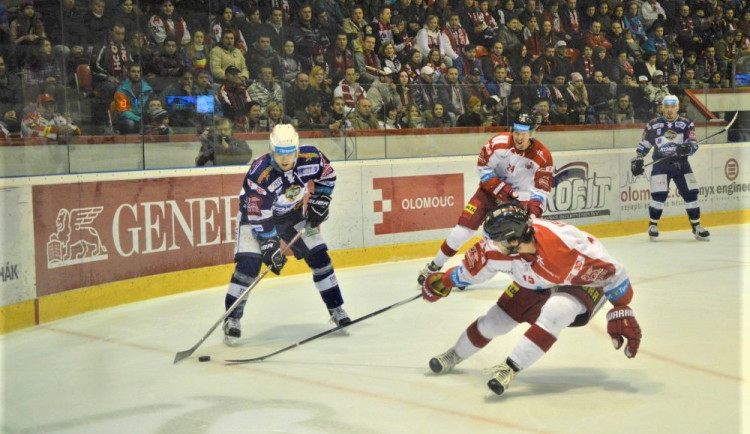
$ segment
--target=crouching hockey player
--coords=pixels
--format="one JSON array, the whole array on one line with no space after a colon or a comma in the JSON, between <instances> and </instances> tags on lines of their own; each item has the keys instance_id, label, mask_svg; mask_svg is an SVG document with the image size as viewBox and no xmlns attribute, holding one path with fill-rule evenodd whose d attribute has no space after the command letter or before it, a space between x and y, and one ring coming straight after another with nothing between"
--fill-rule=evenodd
<instances>
[{"instance_id":1,"label":"crouching hockey player","mask_svg":"<svg viewBox=\"0 0 750 434\"><path fill-rule=\"evenodd\" d=\"M670 180L674 182L684 203L694 236L697 240L708 241L710 234L700 223L700 208L698 202L699 187L687 158L698 150L693 122L684 117L678 116L679 100L675 95L666 95L662 101L662 115L648 122L643 132L642 139L637 148L636 155L631 161L631 172L635 177L645 172L643 159L653 147L654 162L650 178L650 189L652 200L649 206L649 221L648 234L652 241L657 240L659 235L658 222L662 214L669 191Z\"/></svg>"},{"instance_id":2,"label":"crouching hockey player","mask_svg":"<svg viewBox=\"0 0 750 434\"><path fill-rule=\"evenodd\" d=\"M308 230L291 248L296 258L304 260L312 271L313 280L327 308L333 322L337 325L345 325L352 322L343 308L343 300L325 242L316 228L328 217L330 202L336 179L335 171L323 153L311 145L299 145L299 136L292 125L282 124L275 126L270 135L270 152L254 160L244 180L239 200L239 210L234 260L236 264L225 299L225 310L230 307L259 274L262 262L278 275L287 261L280 248L280 239L288 243L301 230L307 226ZM240 320L243 315L244 301L228 316L224 324L225 342L231 345L234 339L241 336ZM303 214L303 201L309 180L313 182L314 188L308 200L307 213Z\"/></svg>"},{"instance_id":3,"label":"crouching hockey player","mask_svg":"<svg viewBox=\"0 0 750 434\"><path fill-rule=\"evenodd\" d=\"M530 220L527 212L518 206L506 204L495 209L487 218L484 225L484 237L467 252L461 264L446 271L430 273L423 285L423 298L431 303L448 295L453 287L484 282L500 272L512 275L514 281L485 315L478 318L462 334L452 348L428 361L430 369L437 374L446 373L487 345L494 337L506 334L523 322L532 324L503 363L484 371L492 375L487 387L500 396L520 371L529 367L543 356L557 340L564 327L577 327L585 325L607 300L614 306L607 314L607 330L617 350L625 343L624 353L629 359L636 356L641 338L641 330L630 306L633 293L625 268L611 257L599 241L592 236L568 224L540 219Z\"/></svg>"}]
</instances>

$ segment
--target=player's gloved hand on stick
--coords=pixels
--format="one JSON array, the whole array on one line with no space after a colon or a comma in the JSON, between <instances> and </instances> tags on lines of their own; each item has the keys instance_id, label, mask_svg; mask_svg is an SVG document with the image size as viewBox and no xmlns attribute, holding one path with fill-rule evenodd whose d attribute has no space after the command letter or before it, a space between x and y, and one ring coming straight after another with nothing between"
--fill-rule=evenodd
<instances>
[{"instance_id":1,"label":"player's gloved hand on stick","mask_svg":"<svg viewBox=\"0 0 750 434\"><path fill-rule=\"evenodd\" d=\"M629 358L632 358L636 356L640 343L642 335L640 327L630 307L628 305L615 307L607 313L607 321L608 319L607 331L611 338L615 349L619 349L627 338L627 342L623 353Z\"/></svg>"},{"instance_id":2,"label":"player's gloved hand on stick","mask_svg":"<svg viewBox=\"0 0 750 434\"><path fill-rule=\"evenodd\" d=\"M644 164L643 158L639 156L635 157L631 160L631 172L633 176L637 176L641 175L645 173Z\"/></svg>"},{"instance_id":3,"label":"player's gloved hand on stick","mask_svg":"<svg viewBox=\"0 0 750 434\"><path fill-rule=\"evenodd\" d=\"M494 177L482 184L482 188L487 192L495 196L496 199L501 203L505 203L513 201L517 199L518 195L509 184L496 177Z\"/></svg>"},{"instance_id":4,"label":"player's gloved hand on stick","mask_svg":"<svg viewBox=\"0 0 750 434\"><path fill-rule=\"evenodd\" d=\"M306 218L310 227L314 228L320 226L321 223L327 219L329 212L329 208L331 200L331 197L325 194L319 193L313 193L308 200L307 207L307 214Z\"/></svg>"},{"instance_id":5,"label":"player's gloved hand on stick","mask_svg":"<svg viewBox=\"0 0 750 434\"><path fill-rule=\"evenodd\" d=\"M676 150L678 156L690 156L694 154L697 149L697 145L696 145L692 143L683 143L679 145L678 144L677 150L677 152Z\"/></svg>"},{"instance_id":6,"label":"player's gloved hand on stick","mask_svg":"<svg viewBox=\"0 0 750 434\"><path fill-rule=\"evenodd\" d=\"M442 281L445 272L433 272L427 276L422 285L422 298L426 301L432 303L444 297L447 297L451 291L452 287L445 287Z\"/></svg>"},{"instance_id":7,"label":"player's gloved hand on stick","mask_svg":"<svg viewBox=\"0 0 750 434\"><path fill-rule=\"evenodd\" d=\"M281 252L280 245L280 241L278 237L274 237L270 238L262 239L259 240L263 263L267 265L273 273L279 275L281 270L287 261L287 258Z\"/></svg>"}]
</instances>

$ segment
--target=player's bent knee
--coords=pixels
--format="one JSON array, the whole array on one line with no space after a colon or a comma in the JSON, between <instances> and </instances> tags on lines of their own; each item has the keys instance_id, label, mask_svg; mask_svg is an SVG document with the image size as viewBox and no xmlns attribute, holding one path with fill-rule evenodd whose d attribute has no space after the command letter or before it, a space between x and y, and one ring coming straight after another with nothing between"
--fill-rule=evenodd
<instances>
[{"instance_id":1,"label":"player's bent knee","mask_svg":"<svg viewBox=\"0 0 750 434\"><path fill-rule=\"evenodd\" d=\"M232 276L232 281L238 283L249 285L257 276L259 274L261 263L260 259L250 258L244 257L246 258L240 258L236 263L234 272Z\"/></svg>"},{"instance_id":2,"label":"player's bent knee","mask_svg":"<svg viewBox=\"0 0 750 434\"><path fill-rule=\"evenodd\" d=\"M657 202L664 203L668 197L668 193L666 192L655 192L657 193L652 193L651 196L652 200L656 201Z\"/></svg>"}]
</instances>

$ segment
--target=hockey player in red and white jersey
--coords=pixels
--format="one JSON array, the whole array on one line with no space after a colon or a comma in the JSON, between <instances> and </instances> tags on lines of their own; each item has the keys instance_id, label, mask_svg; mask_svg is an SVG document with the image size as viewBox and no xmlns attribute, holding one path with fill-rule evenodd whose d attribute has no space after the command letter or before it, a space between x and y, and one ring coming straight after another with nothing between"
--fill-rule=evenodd
<instances>
[{"instance_id":1,"label":"hockey player in red and white jersey","mask_svg":"<svg viewBox=\"0 0 750 434\"><path fill-rule=\"evenodd\" d=\"M636 356L641 338L641 330L629 305L634 294L627 273L597 239L569 224L541 219L529 219L528 213L518 205L504 204L492 211L484 223L484 237L466 253L461 264L446 271L430 273L422 286L423 298L431 303L448 295L452 288L487 281L499 272L510 274L514 281L485 315L481 316L466 329L452 348L429 361L430 370L439 374L447 372L488 344L492 338L506 334L523 322L532 324L503 363L485 371L493 376L487 384L494 393L502 395L518 372L529 367L543 356L557 340L563 328L584 326L608 299L613 306L607 314L607 330L617 350L625 343L624 353L629 359Z\"/></svg>"},{"instance_id":2,"label":"hockey player in red and white jersey","mask_svg":"<svg viewBox=\"0 0 750 434\"><path fill-rule=\"evenodd\" d=\"M550 152L543 143L533 137L535 125L532 117L526 113L520 113L514 122L511 133L500 133L494 136L483 146L478 158L477 167L480 180L479 187L462 212L457 224L443 243L433 260L419 273L418 280L420 286L429 273L440 270L447 261L456 254L463 244L473 237L489 212L498 205L513 200L518 200L533 218L542 216L548 193L550 192L552 181L553 160Z\"/></svg>"},{"instance_id":3,"label":"hockey player in red and white jersey","mask_svg":"<svg viewBox=\"0 0 750 434\"><path fill-rule=\"evenodd\" d=\"M72 123L71 119L61 114L55 112L55 98L50 94L39 94L36 105L38 110L28 113L23 119L21 129L22 137L44 137L50 140L60 142L74 135L81 135L81 129Z\"/></svg>"}]
</instances>

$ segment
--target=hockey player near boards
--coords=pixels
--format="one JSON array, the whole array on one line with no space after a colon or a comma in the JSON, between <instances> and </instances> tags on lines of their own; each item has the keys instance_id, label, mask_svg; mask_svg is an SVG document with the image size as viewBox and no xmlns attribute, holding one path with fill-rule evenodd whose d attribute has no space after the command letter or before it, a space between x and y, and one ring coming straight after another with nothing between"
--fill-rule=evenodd
<instances>
[{"instance_id":1,"label":"hockey player near boards","mask_svg":"<svg viewBox=\"0 0 750 434\"><path fill-rule=\"evenodd\" d=\"M480 180L478 188L462 212L457 223L441 246L434 259L421 270L418 279L420 286L430 272L439 271L448 260L455 255L462 245L472 238L490 211L499 204L517 199L533 218L542 216L548 194L551 188L552 180L553 160L550 152L544 144L533 137L535 125L532 117L526 113L520 113L513 124L511 133L500 133L492 137L482 148L478 157L477 168Z\"/></svg>"},{"instance_id":2,"label":"hockey player near boards","mask_svg":"<svg viewBox=\"0 0 750 434\"><path fill-rule=\"evenodd\" d=\"M344 325L352 322L343 308L343 300L325 242L317 229L328 216L331 196L336 180L336 174L325 155L312 145L300 145L298 135L293 125L279 124L274 127L270 135L270 152L254 160L245 178L239 200L239 211L236 235L235 258L236 264L225 299L225 310L230 307L259 274L262 262L278 275L287 261L280 248L280 239L288 243L302 228L308 228L300 240L290 247L296 258L303 259L311 269L314 283L328 309L332 321L337 325ZM231 345L234 339L241 336L240 320L243 315L244 301L229 315L224 324L225 342ZM307 213L303 214L303 199L310 181L315 185L307 204Z\"/></svg>"},{"instance_id":3,"label":"hockey player near boards","mask_svg":"<svg viewBox=\"0 0 750 434\"><path fill-rule=\"evenodd\" d=\"M666 95L662 101L662 115L649 121L644 130L636 151L636 155L631 161L631 172L635 177L645 173L643 159L653 147L652 157L654 162L650 177L650 191L652 200L649 206L649 220L648 235L652 241L657 240L659 235L658 224L664 208L664 204L668 196L670 181L674 181L678 191L684 202L693 233L697 240L708 241L710 234L700 223L700 208L698 202L699 188L688 159L698 150L694 125L689 119L678 115L679 101L675 95Z\"/></svg>"},{"instance_id":4,"label":"hockey player near boards","mask_svg":"<svg viewBox=\"0 0 750 434\"><path fill-rule=\"evenodd\" d=\"M450 372L456 365L485 347L494 337L506 334L524 321L531 325L503 363L484 371L492 375L487 386L498 395L504 393L517 373L528 368L545 354L557 340L563 328L584 326L607 300L614 306L607 314L607 330L617 350L625 343L624 353L629 359L636 356L641 338L641 330L630 307L633 291L626 271L605 249L597 239L569 224L541 219L529 219L528 212L516 205L504 204L494 210L485 221L483 238L466 253L461 264L444 272L434 272L427 276L422 288L424 299L432 303L448 295L453 287L484 282L499 272L510 274L514 281L485 315L481 316L466 329L452 348L428 361L430 369L439 374Z\"/></svg>"}]
</instances>

